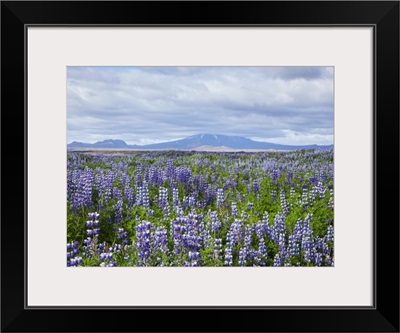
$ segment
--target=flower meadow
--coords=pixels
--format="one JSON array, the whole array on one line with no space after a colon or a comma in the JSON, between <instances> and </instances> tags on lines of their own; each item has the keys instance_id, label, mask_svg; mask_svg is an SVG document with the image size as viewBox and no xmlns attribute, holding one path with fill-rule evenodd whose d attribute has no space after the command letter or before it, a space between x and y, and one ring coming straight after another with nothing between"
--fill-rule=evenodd
<instances>
[{"instance_id":1,"label":"flower meadow","mask_svg":"<svg viewBox=\"0 0 400 333\"><path fill-rule=\"evenodd\" d=\"M111 155L68 151L67 159L67 266L99 266L104 267L127 266L221 266L334 266L334 175L333 150L300 150L284 152L206 152L184 151L135 151Z\"/></svg>"}]
</instances>

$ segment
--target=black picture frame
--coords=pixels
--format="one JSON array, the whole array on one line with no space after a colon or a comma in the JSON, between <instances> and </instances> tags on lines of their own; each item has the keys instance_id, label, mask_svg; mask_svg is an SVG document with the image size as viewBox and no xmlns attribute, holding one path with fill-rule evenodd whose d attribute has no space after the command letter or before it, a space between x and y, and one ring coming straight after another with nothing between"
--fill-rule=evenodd
<instances>
[{"instance_id":1,"label":"black picture frame","mask_svg":"<svg viewBox=\"0 0 400 333\"><path fill-rule=\"evenodd\" d=\"M227 332L399 332L399 1L318 1L190 2L78 1L1 1L1 8L1 200L1 331L6 332L123 332L127 331L160 332L206 331ZM61 308L27 308L26 303L26 270L25 253L27 238L25 231L27 199L26 192L27 163L26 154L26 72L25 35L28 25L120 25L171 25L178 26L201 25L228 26L271 25L316 26L323 25L358 26L373 26L375 35L374 46L375 59L374 78L374 153L374 306L365 308L353 307L267 307L244 307L221 308L216 307L166 308Z\"/></svg>"}]
</instances>

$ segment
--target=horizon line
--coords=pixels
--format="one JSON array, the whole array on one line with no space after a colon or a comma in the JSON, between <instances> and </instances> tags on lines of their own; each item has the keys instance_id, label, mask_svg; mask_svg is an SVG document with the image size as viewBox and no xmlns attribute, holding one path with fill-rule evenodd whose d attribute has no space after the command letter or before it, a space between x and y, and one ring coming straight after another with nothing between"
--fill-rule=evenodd
<instances>
[{"instance_id":1,"label":"horizon line","mask_svg":"<svg viewBox=\"0 0 400 333\"><path fill-rule=\"evenodd\" d=\"M244 138L252 141L258 143L264 143L277 145L288 146L310 146L314 145L319 146L332 146L335 144L333 143L322 144L316 143L300 143L302 144L297 143L293 144L293 143L287 144L289 143L277 143L269 141L260 141L251 139L247 137L235 135L216 134L206 133L197 134L188 136L181 138L176 139L157 142L141 144L133 144L129 143L123 139L112 139L112 138L100 140L92 142L78 141L74 140L66 144L68 145L74 143L93 144L100 143L106 141L121 141L130 146L146 146L159 144L173 142L182 140L190 138L197 136L209 135L218 136L233 137Z\"/></svg>"}]
</instances>

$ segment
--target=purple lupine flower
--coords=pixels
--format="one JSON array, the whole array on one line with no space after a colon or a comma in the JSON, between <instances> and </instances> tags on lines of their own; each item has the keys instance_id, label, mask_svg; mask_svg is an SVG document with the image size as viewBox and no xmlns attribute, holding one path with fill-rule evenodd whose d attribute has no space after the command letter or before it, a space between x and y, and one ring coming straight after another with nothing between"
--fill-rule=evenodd
<instances>
[{"instance_id":1,"label":"purple lupine flower","mask_svg":"<svg viewBox=\"0 0 400 333\"><path fill-rule=\"evenodd\" d=\"M309 193L309 204L312 205L313 205L316 200L317 194L316 189L313 187Z\"/></svg>"},{"instance_id":2,"label":"purple lupine flower","mask_svg":"<svg viewBox=\"0 0 400 333\"><path fill-rule=\"evenodd\" d=\"M282 189L280 192L280 203L282 212L285 216L289 214L289 211L288 206L286 200L285 193Z\"/></svg>"},{"instance_id":3,"label":"purple lupine flower","mask_svg":"<svg viewBox=\"0 0 400 333\"><path fill-rule=\"evenodd\" d=\"M274 227L269 225L269 214L266 210L266 212L264 212L261 223L262 228L265 235L267 235L268 238L273 239L275 238L273 237L274 231Z\"/></svg>"},{"instance_id":4,"label":"purple lupine flower","mask_svg":"<svg viewBox=\"0 0 400 333\"><path fill-rule=\"evenodd\" d=\"M327 233L327 237L326 241L329 242L333 242L334 238L334 229L332 225L329 225L328 228Z\"/></svg>"},{"instance_id":5,"label":"purple lupine flower","mask_svg":"<svg viewBox=\"0 0 400 333\"><path fill-rule=\"evenodd\" d=\"M88 213L88 215L89 219L93 220L94 223L98 223L99 214L96 212L92 212L94 213Z\"/></svg>"},{"instance_id":6,"label":"purple lupine flower","mask_svg":"<svg viewBox=\"0 0 400 333\"><path fill-rule=\"evenodd\" d=\"M330 195L328 203L328 207L332 209L334 209L334 193L333 189L330 189L329 191Z\"/></svg>"},{"instance_id":7,"label":"purple lupine flower","mask_svg":"<svg viewBox=\"0 0 400 333\"><path fill-rule=\"evenodd\" d=\"M308 205L308 190L306 185L303 185L302 188L302 194L301 203L303 207L303 212L305 211Z\"/></svg>"},{"instance_id":8,"label":"purple lupine flower","mask_svg":"<svg viewBox=\"0 0 400 333\"><path fill-rule=\"evenodd\" d=\"M323 185L321 181L318 181L317 185L313 187L314 194L315 193L321 198L323 198L325 194L326 190L326 189Z\"/></svg>"},{"instance_id":9,"label":"purple lupine flower","mask_svg":"<svg viewBox=\"0 0 400 333\"><path fill-rule=\"evenodd\" d=\"M222 252L222 239L220 238L216 238L214 241L213 247L214 249L214 260L219 260L221 258Z\"/></svg>"},{"instance_id":10,"label":"purple lupine flower","mask_svg":"<svg viewBox=\"0 0 400 333\"><path fill-rule=\"evenodd\" d=\"M282 259L279 253L277 253L274 258L273 262L273 266L275 267L282 266Z\"/></svg>"},{"instance_id":11,"label":"purple lupine flower","mask_svg":"<svg viewBox=\"0 0 400 333\"><path fill-rule=\"evenodd\" d=\"M150 208L149 191L147 182L143 184L142 201L142 206L146 208Z\"/></svg>"},{"instance_id":12,"label":"purple lupine flower","mask_svg":"<svg viewBox=\"0 0 400 333\"><path fill-rule=\"evenodd\" d=\"M85 249L86 255L86 257L91 257L97 254L97 247L98 239L100 231L99 224L99 214L96 212L92 212L87 214L89 219L86 223L87 228L87 234L88 238L84 240Z\"/></svg>"},{"instance_id":13,"label":"purple lupine flower","mask_svg":"<svg viewBox=\"0 0 400 333\"><path fill-rule=\"evenodd\" d=\"M164 187L160 187L159 190L158 202L158 206L162 209L164 217L164 220L168 220L170 213L170 209L168 201L168 189Z\"/></svg>"},{"instance_id":14,"label":"purple lupine flower","mask_svg":"<svg viewBox=\"0 0 400 333\"><path fill-rule=\"evenodd\" d=\"M79 245L78 241L74 241L73 243L72 241L72 247L73 253L76 254L74 255L79 254Z\"/></svg>"},{"instance_id":15,"label":"purple lupine flower","mask_svg":"<svg viewBox=\"0 0 400 333\"><path fill-rule=\"evenodd\" d=\"M136 189L136 196L135 205L138 206L142 206L143 200L143 190L142 186L138 186Z\"/></svg>"},{"instance_id":16,"label":"purple lupine flower","mask_svg":"<svg viewBox=\"0 0 400 333\"><path fill-rule=\"evenodd\" d=\"M135 171L135 187L141 187L142 185L143 170L143 166L140 164L138 164Z\"/></svg>"},{"instance_id":17,"label":"purple lupine flower","mask_svg":"<svg viewBox=\"0 0 400 333\"><path fill-rule=\"evenodd\" d=\"M238 244L242 237L242 221L238 219L235 219L235 220L231 225L227 234L226 238L227 242L224 255L224 265L227 266L232 266L233 264L233 251L234 247Z\"/></svg>"},{"instance_id":18,"label":"purple lupine flower","mask_svg":"<svg viewBox=\"0 0 400 333\"><path fill-rule=\"evenodd\" d=\"M222 227L222 223L219 221L218 216L216 212L209 212L209 215L211 219L210 228L211 233L217 233Z\"/></svg>"},{"instance_id":19,"label":"purple lupine flower","mask_svg":"<svg viewBox=\"0 0 400 333\"><path fill-rule=\"evenodd\" d=\"M111 252L104 252L100 253L100 260L103 261L111 261L112 259L113 253Z\"/></svg>"},{"instance_id":20,"label":"purple lupine flower","mask_svg":"<svg viewBox=\"0 0 400 333\"><path fill-rule=\"evenodd\" d=\"M330 256L326 256L324 260L326 264L330 266L334 266L334 263L331 257Z\"/></svg>"},{"instance_id":21,"label":"purple lupine flower","mask_svg":"<svg viewBox=\"0 0 400 333\"><path fill-rule=\"evenodd\" d=\"M326 257L330 256L331 252L329 247L327 243L323 242L321 250L322 254Z\"/></svg>"},{"instance_id":22,"label":"purple lupine flower","mask_svg":"<svg viewBox=\"0 0 400 333\"><path fill-rule=\"evenodd\" d=\"M158 206L161 208L163 208L168 205L168 189L164 187L160 187L159 189Z\"/></svg>"},{"instance_id":23,"label":"purple lupine flower","mask_svg":"<svg viewBox=\"0 0 400 333\"><path fill-rule=\"evenodd\" d=\"M324 241L324 239L320 237L318 237L318 236L314 238L314 245L316 250L320 250L321 251L323 247Z\"/></svg>"},{"instance_id":24,"label":"purple lupine flower","mask_svg":"<svg viewBox=\"0 0 400 333\"><path fill-rule=\"evenodd\" d=\"M243 247L245 254L245 261L244 265L246 265L246 260L253 260L254 252L253 250L252 252L251 245L253 229L252 226L246 225L245 227L243 243Z\"/></svg>"},{"instance_id":25,"label":"purple lupine flower","mask_svg":"<svg viewBox=\"0 0 400 333\"><path fill-rule=\"evenodd\" d=\"M217 207L219 208L223 206L224 199L224 195L223 190L224 189L220 188L218 189L217 190Z\"/></svg>"},{"instance_id":26,"label":"purple lupine flower","mask_svg":"<svg viewBox=\"0 0 400 333\"><path fill-rule=\"evenodd\" d=\"M275 216L274 221L274 231L272 240L273 239L278 245L279 241L279 235L281 234L285 235L286 230L285 217L285 216L279 213L278 212Z\"/></svg>"},{"instance_id":27,"label":"purple lupine flower","mask_svg":"<svg viewBox=\"0 0 400 333\"><path fill-rule=\"evenodd\" d=\"M201 266L201 259L200 252L198 251L190 251L189 250L188 255L189 262L185 263L185 266Z\"/></svg>"},{"instance_id":28,"label":"purple lupine flower","mask_svg":"<svg viewBox=\"0 0 400 333\"><path fill-rule=\"evenodd\" d=\"M162 208L162 209L164 217L164 221L165 219L166 221L169 219L170 213L170 209L169 205L167 205Z\"/></svg>"},{"instance_id":29,"label":"purple lupine flower","mask_svg":"<svg viewBox=\"0 0 400 333\"><path fill-rule=\"evenodd\" d=\"M300 219L299 218L296 222L293 233L292 238L293 236L293 242L295 242L300 243L302 239L303 227L303 221Z\"/></svg>"},{"instance_id":30,"label":"purple lupine flower","mask_svg":"<svg viewBox=\"0 0 400 333\"><path fill-rule=\"evenodd\" d=\"M231 225L228 232L227 236L227 240L232 246L233 247L238 244L242 237L242 221L239 219L235 219L235 220Z\"/></svg>"},{"instance_id":31,"label":"purple lupine flower","mask_svg":"<svg viewBox=\"0 0 400 333\"><path fill-rule=\"evenodd\" d=\"M90 246L91 244L91 238L89 237L85 239L84 238L83 244L86 246Z\"/></svg>"},{"instance_id":32,"label":"purple lupine flower","mask_svg":"<svg viewBox=\"0 0 400 333\"><path fill-rule=\"evenodd\" d=\"M281 254L282 258L285 258L286 256L286 243L285 234L283 233L279 233L278 240L278 249Z\"/></svg>"},{"instance_id":33,"label":"purple lupine flower","mask_svg":"<svg viewBox=\"0 0 400 333\"><path fill-rule=\"evenodd\" d=\"M312 214L308 214L305 219L304 222L303 227L302 242L301 246L303 250L303 252L304 260L308 263L312 262L314 258L315 251L314 244L313 233L310 227L310 221L312 217Z\"/></svg>"},{"instance_id":34,"label":"purple lupine flower","mask_svg":"<svg viewBox=\"0 0 400 333\"><path fill-rule=\"evenodd\" d=\"M292 235L290 235L288 239L288 247L287 251L291 257L296 257L300 256L300 245L297 241L296 243L296 236Z\"/></svg>"},{"instance_id":35,"label":"purple lupine flower","mask_svg":"<svg viewBox=\"0 0 400 333\"><path fill-rule=\"evenodd\" d=\"M128 208L132 207L132 206L134 203L134 194L132 189L130 185L130 179L128 179L125 183L124 193L125 199L128 205Z\"/></svg>"},{"instance_id":36,"label":"purple lupine flower","mask_svg":"<svg viewBox=\"0 0 400 333\"><path fill-rule=\"evenodd\" d=\"M276 169L274 169L271 174L271 177L274 182L278 179L279 175L279 171Z\"/></svg>"},{"instance_id":37,"label":"purple lupine flower","mask_svg":"<svg viewBox=\"0 0 400 333\"><path fill-rule=\"evenodd\" d=\"M195 197L193 194L189 196L188 199L188 206L191 208L195 208L196 206L196 202L197 202Z\"/></svg>"},{"instance_id":38,"label":"purple lupine flower","mask_svg":"<svg viewBox=\"0 0 400 333\"><path fill-rule=\"evenodd\" d=\"M81 264L83 260L82 257L76 256L78 257L71 258L69 262L69 266L73 266L75 267L80 265L78 264Z\"/></svg>"},{"instance_id":39,"label":"purple lupine flower","mask_svg":"<svg viewBox=\"0 0 400 333\"><path fill-rule=\"evenodd\" d=\"M186 231L183 235L182 242L183 240L183 245L185 249L188 253L191 253L189 258L188 266L201 266L202 264L200 256L201 236L199 228L198 217L194 212L188 214L187 225Z\"/></svg>"},{"instance_id":40,"label":"purple lupine flower","mask_svg":"<svg viewBox=\"0 0 400 333\"><path fill-rule=\"evenodd\" d=\"M123 245L127 244L128 242L128 233L123 229L125 228L118 228L118 235L117 237L119 241L120 239L120 244Z\"/></svg>"},{"instance_id":41,"label":"purple lupine flower","mask_svg":"<svg viewBox=\"0 0 400 333\"><path fill-rule=\"evenodd\" d=\"M119 225L120 224L122 223L123 217L123 203L122 199L120 195L118 195L118 199L116 204L113 206L114 210L114 215L115 223ZM122 192L118 192L119 194Z\"/></svg>"},{"instance_id":42,"label":"purple lupine flower","mask_svg":"<svg viewBox=\"0 0 400 333\"><path fill-rule=\"evenodd\" d=\"M243 248L240 248L239 253L238 265L241 266L246 266L246 262L247 252L245 247L241 247Z\"/></svg>"},{"instance_id":43,"label":"purple lupine flower","mask_svg":"<svg viewBox=\"0 0 400 333\"><path fill-rule=\"evenodd\" d=\"M83 188L84 204L87 208L92 206L92 190L94 179L94 175L93 170L86 167L83 174L84 180L83 178L84 185L83 183Z\"/></svg>"},{"instance_id":44,"label":"purple lupine flower","mask_svg":"<svg viewBox=\"0 0 400 333\"><path fill-rule=\"evenodd\" d=\"M149 195L148 184L144 182L142 186L137 187L136 198L135 206L141 206L145 208L150 208L150 202Z\"/></svg>"},{"instance_id":45,"label":"purple lupine flower","mask_svg":"<svg viewBox=\"0 0 400 333\"><path fill-rule=\"evenodd\" d=\"M109 252L116 253L121 251L122 247L121 245L116 243L115 245L114 243L114 247L110 247L109 250Z\"/></svg>"},{"instance_id":46,"label":"purple lupine flower","mask_svg":"<svg viewBox=\"0 0 400 333\"><path fill-rule=\"evenodd\" d=\"M213 186L212 186L208 184L205 190L204 194L204 198L203 205L205 206L211 204L215 201L216 197L216 194L214 190Z\"/></svg>"},{"instance_id":47,"label":"purple lupine flower","mask_svg":"<svg viewBox=\"0 0 400 333\"><path fill-rule=\"evenodd\" d=\"M224 258L224 266L232 266L233 264L233 252L232 245L229 243L227 243L227 245L225 249Z\"/></svg>"},{"instance_id":48,"label":"purple lupine flower","mask_svg":"<svg viewBox=\"0 0 400 333\"><path fill-rule=\"evenodd\" d=\"M167 164L166 177L171 180L174 180L176 176L176 168L174 166L174 161L171 159L170 158L167 162Z\"/></svg>"},{"instance_id":49,"label":"purple lupine flower","mask_svg":"<svg viewBox=\"0 0 400 333\"><path fill-rule=\"evenodd\" d=\"M182 205L183 209L187 208L189 205L189 198L188 196L184 196L183 199Z\"/></svg>"},{"instance_id":50,"label":"purple lupine flower","mask_svg":"<svg viewBox=\"0 0 400 333\"><path fill-rule=\"evenodd\" d=\"M105 174L103 173L97 175L96 180L96 185L99 195L99 200L100 208L102 208L112 197L112 191L114 179L115 177L112 171L107 171Z\"/></svg>"},{"instance_id":51,"label":"purple lupine flower","mask_svg":"<svg viewBox=\"0 0 400 333\"><path fill-rule=\"evenodd\" d=\"M175 254L179 255L181 251L182 241L182 235L186 230L186 219L181 212L181 214L178 213L178 215L174 221L172 221L171 231L174 242Z\"/></svg>"},{"instance_id":52,"label":"purple lupine flower","mask_svg":"<svg viewBox=\"0 0 400 333\"><path fill-rule=\"evenodd\" d=\"M318 267L322 265L322 253L316 252L314 256L313 261L316 267L317 265Z\"/></svg>"},{"instance_id":53,"label":"purple lupine flower","mask_svg":"<svg viewBox=\"0 0 400 333\"><path fill-rule=\"evenodd\" d=\"M117 266L117 262L113 261L111 261L105 262L105 261L101 263L100 266L101 267L115 267Z\"/></svg>"},{"instance_id":54,"label":"purple lupine flower","mask_svg":"<svg viewBox=\"0 0 400 333\"><path fill-rule=\"evenodd\" d=\"M263 224L264 223L257 223L255 226L255 232L258 239L264 239L264 237L266 234L265 228Z\"/></svg>"},{"instance_id":55,"label":"purple lupine flower","mask_svg":"<svg viewBox=\"0 0 400 333\"><path fill-rule=\"evenodd\" d=\"M67 267L78 266L81 262L82 264L82 259L79 255L78 257L79 251L79 243L77 241L73 242L67 243L67 256L66 254L67 260Z\"/></svg>"},{"instance_id":56,"label":"purple lupine flower","mask_svg":"<svg viewBox=\"0 0 400 333\"><path fill-rule=\"evenodd\" d=\"M178 189L174 187L172 190L173 202L173 206L174 210L180 206L179 197Z\"/></svg>"},{"instance_id":57,"label":"purple lupine flower","mask_svg":"<svg viewBox=\"0 0 400 333\"><path fill-rule=\"evenodd\" d=\"M263 237L259 238L258 252L257 254L258 260L258 264L261 266L266 266L268 255L267 250L264 239Z\"/></svg>"},{"instance_id":58,"label":"purple lupine flower","mask_svg":"<svg viewBox=\"0 0 400 333\"><path fill-rule=\"evenodd\" d=\"M200 244L205 247L203 248L208 248L210 247L212 243L212 239L210 231L207 229L202 229L202 231L200 231Z\"/></svg>"},{"instance_id":59,"label":"purple lupine flower","mask_svg":"<svg viewBox=\"0 0 400 333\"><path fill-rule=\"evenodd\" d=\"M92 207L92 189L94 181L94 177L93 170L86 167L83 171L78 170L74 170L71 174L70 179L69 188L73 191L70 196L73 210L76 211L82 207Z\"/></svg>"},{"instance_id":60,"label":"purple lupine flower","mask_svg":"<svg viewBox=\"0 0 400 333\"><path fill-rule=\"evenodd\" d=\"M236 217L238 216L238 212L236 204L236 202L232 202L231 205L231 215L232 217Z\"/></svg>"},{"instance_id":61,"label":"purple lupine flower","mask_svg":"<svg viewBox=\"0 0 400 333\"><path fill-rule=\"evenodd\" d=\"M166 263L167 258L169 253L168 244L168 236L166 228L162 226L155 229L153 243L153 249L157 266L164 266Z\"/></svg>"},{"instance_id":62,"label":"purple lupine flower","mask_svg":"<svg viewBox=\"0 0 400 333\"><path fill-rule=\"evenodd\" d=\"M291 183L292 182L293 174L290 170L288 173L287 171L287 179L288 183Z\"/></svg>"},{"instance_id":63,"label":"purple lupine flower","mask_svg":"<svg viewBox=\"0 0 400 333\"><path fill-rule=\"evenodd\" d=\"M152 225L150 222L146 221L142 221L135 229L136 230L137 242L138 256L139 260L138 265L141 266L146 266L149 264L151 252L150 246L151 240L151 231Z\"/></svg>"},{"instance_id":64,"label":"purple lupine flower","mask_svg":"<svg viewBox=\"0 0 400 333\"><path fill-rule=\"evenodd\" d=\"M290 197L294 197L295 193L295 187L294 189L295 185L296 184L292 184L291 188L290 189L289 195Z\"/></svg>"}]
</instances>

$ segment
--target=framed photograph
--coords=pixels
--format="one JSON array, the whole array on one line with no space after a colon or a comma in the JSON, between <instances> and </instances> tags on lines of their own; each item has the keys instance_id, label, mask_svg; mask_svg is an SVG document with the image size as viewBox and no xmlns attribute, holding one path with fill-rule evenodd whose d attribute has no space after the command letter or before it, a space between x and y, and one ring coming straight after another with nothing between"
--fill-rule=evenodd
<instances>
[{"instance_id":1,"label":"framed photograph","mask_svg":"<svg viewBox=\"0 0 400 333\"><path fill-rule=\"evenodd\" d=\"M274 1L246 2L57 2L1 2L2 56L2 103L1 331L7 332L60 331L67 332L183 331L374 332L399 332L399 2Z\"/></svg>"}]
</instances>

